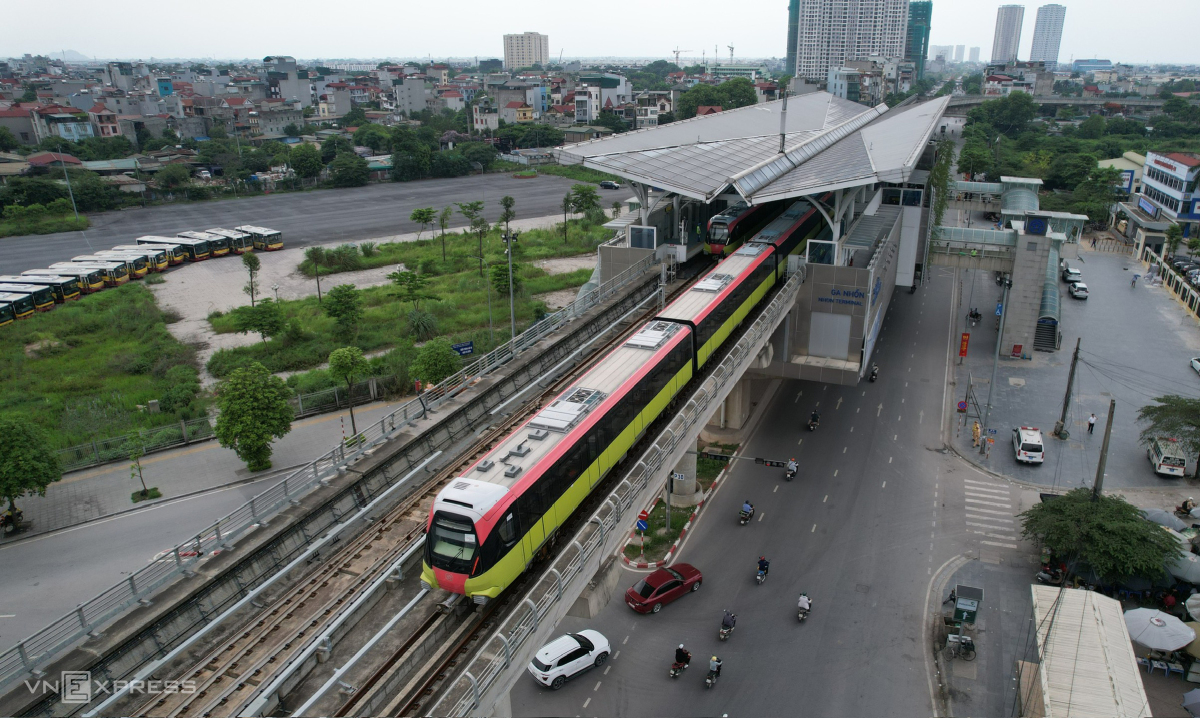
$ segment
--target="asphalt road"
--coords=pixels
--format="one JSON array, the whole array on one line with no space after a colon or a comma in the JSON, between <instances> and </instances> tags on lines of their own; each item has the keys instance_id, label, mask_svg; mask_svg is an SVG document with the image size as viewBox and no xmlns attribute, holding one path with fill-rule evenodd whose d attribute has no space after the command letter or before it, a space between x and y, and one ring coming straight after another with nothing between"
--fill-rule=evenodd
<instances>
[{"instance_id":1,"label":"asphalt road","mask_svg":"<svg viewBox=\"0 0 1200 718\"><path fill-rule=\"evenodd\" d=\"M707 503L676 559L697 566L704 574L703 588L654 615L636 615L622 603L623 591L639 577L629 569L608 604L594 620L568 618L559 627L564 631L596 628L613 643L614 659L605 670L588 672L556 693L540 687L530 676L522 676L509 692L514 716L569 715L929 715L934 701L929 675L928 618L940 600L941 568L965 551L978 557L981 539L999 545L985 548L1017 554L1024 550L1007 532L977 531L967 525L962 475L985 484L994 480L963 470L961 461L940 451L950 326L951 271L942 270L915 295L895 295L879 345L880 381L850 388L795 381L783 383L742 451L744 456L785 459L795 454L802 468L795 482L783 482L782 471L735 461L730 478ZM694 663L678 680L667 677L674 647L682 641L693 653ZM1008 714L1002 695L983 690L971 708L982 714ZM714 653L726 660L721 681L711 692L704 689L705 660ZM725 607L739 614L737 631L726 644L716 640L720 619ZM801 590L815 598L814 612L804 624L798 624L794 607ZM735 518L745 498L758 507L757 519L743 528ZM771 575L761 587L754 582L756 558L765 554L771 561ZM821 426L812 434L802 427L814 405L822 414ZM1001 657L993 663L1006 679Z\"/></svg>"},{"instance_id":2,"label":"asphalt road","mask_svg":"<svg viewBox=\"0 0 1200 718\"><path fill-rule=\"evenodd\" d=\"M517 217L540 217L559 214L561 199L575 182L551 175L519 180L507 174L492 174L402 183L384 182L360 188L276 194L209 202L182 203L89 215L93 226L84 232L0 238L0 274L16 274L75 256L133 241L139 235L174 235L180 231L251 224L282 230L287 247L342 241L355 241L420 230L420 226L407 219L414 208L431 206L439 210L456 202L485 201L484 216L494 223L502 210L498 200L506 194L515 198ZM456 210L450 227L458 228L468 224Z\"/></svg>"}]
</instances>

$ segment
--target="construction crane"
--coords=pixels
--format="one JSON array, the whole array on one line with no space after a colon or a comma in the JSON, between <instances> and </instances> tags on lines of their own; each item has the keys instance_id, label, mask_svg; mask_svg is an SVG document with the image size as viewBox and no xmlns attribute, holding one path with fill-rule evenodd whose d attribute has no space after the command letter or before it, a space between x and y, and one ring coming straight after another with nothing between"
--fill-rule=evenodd
<instances>
[{"instance_id":1,"label":"construction crane","mask_svg":"<svg viewBox=\"0 0 1200 718\"><path fill-rule=\"evenodd\" d=\"M730 45L726 46L728 47L730 54L730 62L731 66L733 64L734 56L734 46Z\"/></svg>"},{"instance_id":2,"label":"construction crane","mask_svg":"<svg viewBox=\"0 0 1200 718\"><path fill-rule=\"evenodd\" d=\"M692 50L681 50L677 47L673 52L675 56L675 64L679 67L679 59L681 52L689 52Z\"/></svg>"}]
</instances>

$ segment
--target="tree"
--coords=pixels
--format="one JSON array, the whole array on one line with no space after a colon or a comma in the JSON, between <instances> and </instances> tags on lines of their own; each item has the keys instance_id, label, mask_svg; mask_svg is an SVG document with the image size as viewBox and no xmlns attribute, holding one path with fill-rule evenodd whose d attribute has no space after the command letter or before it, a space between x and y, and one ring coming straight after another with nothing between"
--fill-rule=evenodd
<instances>
[{"instance_id":1,"label":"tree","mask_svg":"<svg viewBox=\"0 0 1200 718\"><path fill-rule=\"evenodd\" d=\"M595 186L588 184L574 184L571 189L571 202L572 206L576 212L586 214L591 211L601 209L600 199Z\"/></svg>"},{"instance_id":2,"label":"tree","mask_svg":"<svg viewBox=\"0 0 1200 718\"><path fill-rule=\"evenodd\" d=\"M8 127L0 127L0 151L9 152L15 150L18 146L18 142L15 136Z\"/></svg>"},{"instance_id":3,"label":"tree","mask_svg":"<svg viewBox=\"0 0 1200 718\"><path fill-rule=\"evenodd\" d=\"M1120 182L1120 173L1115 167L1093 167L1087 178L1076 186L1072 193L1072 208L1074 212L1088 215L1092 222L1106 224L1112 207L1117 201L1117 186Z\"/></svg>"},{"instance_id":4,"label":"tree","mask_svg":"<svg viewBox=\"0 0 1200 718\"><path fill-rule=\"evenodd\" d=\"M510 290L509 278L509 267L507 262L501 262L490 267L492 287L501 296L508 294ZM520 265L514 262L512 266L512 281L511 288L514 296L520 294L523 282L520 272Z\"/></svg>"},{"instance_id":5,"label":"tree","mask_svg":"<svg viewBox=\"0 0 1200 718\"><path fill-rule=\"evenodd\" d=\"M353 136L353 140L356 145L360 145L368 147L377 152L385 150L390 146L390 135L387 129L380 125L372 124L364 124L357 129Z\"/></svg>"},{"instance_id":6,"label":"tree","mask_svg":"<svg viewBox=\"0 0 1200 718\"><path fill-rule=\"evenodd\" d=\"M1052 500L1041 502L1021 514L1024 536L1050 548L1076 572L1084 566L1090 567L1103 581L1116 581L1138 577L1154 579L1162 575L1164 563L1181 554L1178 542L1159 526L1145 519L1138 508L1119 496L1103 495L1094 498L1089 488L1077 488Z\"/></svg>"},{"instance_id":7,"label":"tree","mask_svg":"<svg viewBox=\"0 0 1200 718\"><path fill-rule=\"evenodd\" d=\"M271 440L284 437L290 430L294 412L288 402L290 392L283 379L272 375L261 363L253 362L247 366L235 369L216 389L219 411L214 432L221 446L232 449L251 471L261 471L271 467Z\"/></svg>"},{"instance_id":8,"label":"tree","mask_svg":"<svg viewBox=\"0 0 1200 718\"><path fill-rule=\"evenodd\" d=\"M1171 223L1167 228L1165 232L1165 245L1168 255L1175 255L1182 240L1182 228L1176 223Z\"/></svg>"},{"instance_id":9,"label":"tree","mask_svg":"<svg viewBox=\"0 0 1200 718\"><path fill-rule=\"evenodd\" d=\"M360 348L356 346L350 346L337 349L330 353L328 360L328 370L331 375L340 379L346 383L347 389L347 396L354 440L357 444L358 434L353 409L353 401L351 393L355 380L365 375L369 369L369 365Z\"/></svg>"},{"instance_id":10,"label":"tree","mask_svg":"<svg viewBox=\"0 0 1200 718\"><path fill-rule=\"evenodd\" d=\"M129 443L129 454L131 478L139 480L142 487L140 494L143 499L149 497L149 490L145 484L142 466L140 460L145 454L145 447L141 437L140 433L136 433L131 436Z\"/></svg>"},{"instance_id":11,"label":"tree","mask_svg":"<svg viewBox=\"0 0 1200 718\"><path fill-rule=\"evenodd\" d=\"M326 261L327 257L326 251L323 247L317 246L305 248L305 258L313 267L317 285L318 303L322 304L322 297L319 277L322 264Z\"/></svg>"},{"instance_id":12,"label":"tree","mask_svg":"<svg viewBox=\"0 0 1200 718\"><path fill-rule=\"evenodd\" d=\"M332 136L325 140L321 146L321 161L326 164L333 161L338 154L345 152L353 153L353 146L351 142L345 138L340 136Z\"/></svg>"},{"instance_id":13,"label":"tree","mask_svg":"<svg viewBox=\"0 0 1200 718\"><path fill-rule=\"evenodd\" d=\"M1174 395L1165 395L1153 398L1154 404L1143 406L1138 413L1138 422L1145 425L1139 437L1142 442L1147 444L1153 439L1159 437L1174 437L1183 450L1194 455L1200 453L1200 399ZM1196 476L1200 478L1200 462L1198 462Z\"/></svg>"},{"instance_id":14,"label":"tree","mask_svg":"<svg viewBox=\"0 0 1200 718\"><path fill-rule=\"evenodd\" d=\"M422 232L431 224L435 221L435 210L431 207L419 208L413 210L410 215L410 220L421 225L418 235L418 242Z\"/></svg>"},{"instance_id":15,"label":"tree","mask_svg":"<svg viewBox=\"0 0 1200 718\"><path fill-rule=\"evenodd\" d=\"M601 112L596 120L590 123L590 125L604 127L612 130L616 133L621 133L629 130L628 126L623 119L619 117L611 110L605 110Z\"/></svg>"},{"instance_id":16,"label":"tree","mask_svg":"<svg viewBox=\"0 0 1200 718\"><path fill-rule=\"evenodd\" d=\"M461 360L447 339L440 337L428 341L420 350L410 369L412 375L423 382L427 386L433 385L454 374L461 367Z\"/></svg>"},{"instance_id":17,"label":"tree","mask_svg":"<svg viewBox=\"0 0 1200 718\"><path fill-rule=\"evenodd\" d=\"M15 499L28 495L45 496L47 486L61 478L61 469L55 452L50 449L48 439L42 430L29 421L14 418L0 417L0 498L7 502L9 511L16 517Z\"/></svg>"},{"instance_id":18,"label":"tree","mask_svg":"<svg viewBox=\"0 0 1200 718\"><path fill-rule=\"evenodd\" d=\"M263 342L282 333L285 327L285 319L280 305L268 297L249 307L238 307L232 314L236 330L240 333L247 333L252 332L259 333Z\"/></svg>"},{"instance_id":19,"label":"tree","mask_svg":"<svg viewBox=\"0 0 1200 718\"><path fill-rule=\"evenodd\" d=\"M350 284L337 285L327 293L328 302L322 305L326 314L334 319L337 324L339 334L346 338L352 337L357 331L358 325L362 315L361 296L355 286Z\"/></svg>"},{"instance_id":20,"label":"tree","mask_svg":"<svg viewBox=\"0 0 1200 718\"><path fill-rule=\"evenodd\" d=\"M567 193L561 202L560 207L563 212L564 220L563 224L564 236L564 242L568 241L568 216L574 209L572 197L571 193Z\"/></svg>"},{"instance_id":21,"label":"tree","mask_svg":"<svg viewBox=\"0 0 1200 718\"><path fill-rule=\"evenodd\" d=\"M453 211L451 207L447 206L442 210L437 219L439 225L443 254L443 261L446 261L446 254L445 233L451 219Z\"/></svg>"},{"instance_id":22,"label":"tree","mask_svg":"<svg viewBox=\"0 0 1200 718\"><path fill-rule=\"evenodd\" d=\"M753 105L757 103L757 95L753 83L746 77L736 77L725 81L716 87L722 98L721 106L726 110Z\"/></svg>"},{"instance_id":23,"label":"tree","mask_svg":"<svg viewBox=\"0 0 1200 718\"><path fill-rule=\"evenodd\" d=\"M1076 131L1076 136L1085 139L1099 139L1104 133L1106 124L1103 116L1098 114L1090 116L1080 123Z\"/></svg>"},{"instance_id":24,"label":"tree","mask_svg":"<svg viewBox=\"0 0 1200 718\"><path fill-rule=\"evenodd\" d=\"M252 252L246 252L240 256L242 263L248 274L249 281L243 290L250 296L252 308L254 305L258 289L257 278L259 272L261 268L261 263L259 257Z\"/></svg>"},{"instance_id":25,"label":"tree","mask_svg":"<svg viewBox=\"0 0 1200 718\"><path fill-rule=\"evenodd\" d=\"M992 163L992 155L988 148L980 142L966 142L963 147L958 158L957 167L959 172L968 174L973 177L980 176L987 172Z\"/></svg>"},{"instance_id":26,"label":"tree","mask_svg":"<svg viewBox=\"0 0 1200 718\"><path fill-rule=\"evenodd\" d=\"M354 106L351 110L344 115L339 122L342 127L358 127L368 122L364 111L361 106Z\"/></svg>"},{"instance_id":27,"label":"tree","mask_svg":"<svg viewBox=\"0 0 1200 718\"><path fill-rule=\"evenodd\" d=\"M482 242L484 234L488 231L489 224L482 214L484 204L482 200L463 203L455 203L458 207L461 214L468 219L470 231L478 233L479 243L479 271L481 278L483 275L483 251Z\"/></svg>"},{"instance_id":28,"label":"tree","mask_svg":"<svg viewBox=\"0 0 1200 718\"><path fill-rule=\"evenodd\" d=\"M288 124L284 127L284 134L290 137L297 137L301 136L302 132L300 127L293 122Z\"/></svg>"},{"instance_id":29,"label":"tree","mask_svg":"<svg viewBox=\"0 0 1200 718\"><path fill-rule=\"evenodd\" d=\"M413 271L398 271L386 275L399 289L398 295L400 300L406 302L412 302L414 310L420 310L419 302L426 299L433 300L438 297L427 290L428 278Z\"/></svg>"},{"instance_id":30,"label":"tree","mask_svg":"<svg viewBox=\"0 0 1200 718\"><path fill-rule=\"evenodd\" d=\"M300 143L289 150L289 162L298 176L305 179L318 176L324 167L319 150L313 145L306 143Z\"/></svg>"},{"instance_id":31,"label":"tree","mask_svg":"<svg viewBox=\"0 0 1200 718\"><path fill-rule=\"evenodd\" d=\"M515 219L516 215L514 210L515 202L514 198L506 195L501 198L500 203L503 209L499 221L504 223L505 227L505 234L509 233L511 220Z\"/></svg>"},{"instance_id":32,"label":"tree","mask_svg":"<svg viewBox=\"0 0 1200 718\"><path fill-rule=\"evenodd\" d=\"M359 156L348 152L339 154L330 165L332 184L336 187L354 187L363 186L368 183L370 173L367 161Z\"/></svg>"},{"instance_id":33,"label":"tree","mask_svg":"<svg viewBox=\"0 0 1200 718\"><path fill-rule=\"evenodd\" d=\"M155 175L155 181L160 187L167 188L174 188L189 184L191 179L191 174L189 168L183 164L168 164L167 166L158 171Z\"/></svg>"}]
</instances>

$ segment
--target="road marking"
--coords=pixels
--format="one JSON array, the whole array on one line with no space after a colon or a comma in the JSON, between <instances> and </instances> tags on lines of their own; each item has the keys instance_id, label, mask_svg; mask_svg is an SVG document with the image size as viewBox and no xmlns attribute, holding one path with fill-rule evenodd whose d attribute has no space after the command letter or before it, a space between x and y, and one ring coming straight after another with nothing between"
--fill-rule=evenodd
<instances>
[{"instance_id":1,"label":"road marking","mask_svg":"<svg viewBox=\"0 0 1200 718\"><path fill-rule=\"evenodd\" d=\"M829 495L825 495L824 500L823 498L823 503L827 502L828 496Z\"/></svg>"},{"instance_id":2,"label":"road marking","mask_svg":"<svg viewBox=\"0 0 1200 718\"><path fill-rule=\"evenodd\" d=\"M846 446L845 448L844 446L843 454L846 454L848 450L848 446Z\"/></svg>"},{"instance_id":3,"label":"road marking","mask_svg":"<svg viewBox=\"0 0 1200 718\"><path fill-rule=\"evenodd\" d=\"M981 486L970 485L968 486L964 486L964 490L970 492L978 492L992 494L1009 495L1010 492L1006 489L990 488L985 488Z\"/></svg>"},{"instance_id":4,"label":"road marking","mask_svg":"<svg viewBox=\"0 0 1200 718\"><path fill-rule=\"evenodd\" d=\"M15 617L15 614L0 614L0 618L10 618Z\"/></svg>"},{"instance_id":5,"label":"road marking","mask_svg":"<svg viewBox=\"0 0 1200 718\"><path fill-rule=\"evenodd\" d=\"M801 392L797 394L795 398L794 403L798 403L800 397L802 393L803 392Z\"/></svg>"},{"instance_id":6,"label":"road marking","mask_svg":"<svg viewBox=\"0 0 1200 718\"><path fill-rule=\"evenodd\" d=\"M905 399L903 397L901 401L902 404L905 403Z\"/></svg>"},{"instance_id":7,"label":"road marking","mask_svg":"<svg viewBox=\"0 0 1200 718\"><path fill-rule=\"evenodd\" d=\"M865 397L866 392L864 390L861 395Z\"/></svg>"},{"instance_id":8,"label":"road marking","mask_svg":"<svg viewBox=\"0 0 1200 718\"><path fill-rule=\"evenodd\" d=\"M591 698L589 697L585 702L583 705L583 707L585 710L590 703Z\"/></svg>"},{"instance_id":9,"label":"road marking","mask_svg":"<svg viewBox=\"0 0 1200 718\"><path fill-rule=\"evenodd\" d=\"M884 481L881 487L882 488L886 488L886 481Z\"/></svg>"},{"instance_id":10,"label":"road marking","mask_svg":"<svg viewBox=\"0 0 1200 718\"><path fill-rule=\"evenodd\" d=\"M612 659L615 660L619 657L621 651L619 650L613 655Z\"/></svg>"},{"instance_id":11,"label":"road marking","mask_svg":"<svg viewBox=\"0 0 1200 718\"><path fill-rule=\"evenodd\" d=\"M815 533L816 526L815 522L810 532L811 533Z\"/></svg>"},{"instance_id":12,"label":"road marking","mask_svg":"<svg viewBox=\"0 0 1200 718\"><path fill-rule=\"evenodd\" d=\"M839 397L835 406L835 410L840 409L840 404L842 403L843 399Z\"/></svg>"},{"instance_id":13,"label":"road marking","mask_svg":"<svg viewBox=\"0 0 1200 718\"><path fill-rule=\"evenodd\" d=\"M980 535L984 535L993 538L1012 540L1017 540L1016 536L1012 534L1002 534L990 533L982 531L972 530L973 533ZM996 528L994 527L985 527L988 528Z\"/></svg>"},{"instance_id":14,"label":"road marking","mask_svg":"<svg viewBox=\"0 0 1200 718\"><path fill-rule=\"evenodd\" d=\"M981 489L972 486L968 486L964 488L964 494L968 496L972 496L980 498L1001 499L1006 500L1010 499L1007 491Z\"/></svg>"},{"instance_id":15,"label":"road marking","mask_svg":"<svg viewBox=\"0 0 1200 718\"><path fill-rule=\"evenodd\" d=\"M803 441L803 438L801 438L801 439L797 441L798 445L802 445Z\"/></svg>"},{"instance_id":16,"label":"road marking","mask_svg":"<svg viewBox=\"0 0 1200 718\"><path fill-rule=\"evenodd\" d=\"M859 413L861 411L861 407L857 407L859 408L856 408L856 413Z\"/></svg>"},{"instance_id":17,"label":"road marking","mask_svg":"<svg viewBox=\"0 0 1200 718\"><path fill-rule=\"evenodd\" d=\"M968 513L965 517L981 520L1009 523L1014 523L1013 519L997 517L979 516L973 515Z\"/></svg>"},{"instance_id":18,"label":"road marking","mask_svg":"<svg viewBox=\"0 0 1200 718\"><path fill-rule=\"evenodd\" d=\"M907 388L908 384L907 380L904 384L905 388Z\"/></svg>"},{"instance_id":19,"label":"road marking","mask_svg":"<svg viewBox=\"0 0 1200 718\"><path fill-rule=\"evenodd\" d=\"M593 690L594 692L598 690L601 685L602 681L598 681Z\"/></svg>"},{"instance_id":20,"label":"road marking","mask_svg":"<svg viewBox=\"0 0 1200 718\"><path fill-rule=\"evenodd\" d=\"M610 665L605 668L603 675L607 675L611 669L611 665Z\"/></svg>"},{"instance_id":21,"label":"road marking","mask_svg":"<svg viewBox=\"0 0 1200 718\"><path fill-rule=\"evenodd\" d=\"M980 543L988 545L1011 548L1014 549L1018 548L1017 544L1002 543L991 541L981 540Z\"/></svg>"},{"instance_id":22,"label":"road marking","mask_svg":"<svg viewBox=\"0 0 1200 718\"><path fill-rule=\"evenodd\" d=\"M881 415L882 407L882 403L880 403L877 408L877 417Z\"/></svg>"},{"instance_id":23,"label":"road marking","mask_svg":"<svg viewBox=\"0 0 1200 718\"><path fill-rule=\"evenodd\" d=\"M817 401L815 405L813 406L818 407L819 407L820 403L820 401Z\"/></svg>"},{"instance_id":24,"label":"road marking","mask_svg":"<svg viewBox=\"0 0 1200 718\"><path fill-rule=\"evenodd\" d=\"M888 463L891 464L893 460L893 457L889 457L889 459Z\"/></svg>"},{"instance_id":25,"label":"road marking","mask_svg":"<svg viewBox=\"0 0 1200 718\"><path fill-rule=\"evenodd\" d=\"M622 641L622 645L625 645L627 642L629 638L629 636L626 636L624 640Z\"/></svg>"},{"instance_id":26,"label":"road marking","mask_svg":"<svg viewBox=\"0 0 1200 718\"><path fill-rule=\"evenodd\" d=\"M898 415L897 421L901 421L902 419L902 415Z\"/></svg>"},{"instance_id":27,"label":"road marking","mask_svg":"<svg viewBox=\"0 0 1200 718\"><path fill-rule=\"evenodd\" d=\"M968 503L977 503L985 505L993 506L1001 508L1007 508L1011 509L1011 504L978 500L978 499L967 498L964 500Z\"/></svg>"},{"instance_id":28,"label":"road marking","mask_svg":"<svg viewBox=\"0 0 1200 718\"><path fill-rule=\"evenodd\" d=\"M897 434L893 436L893 441L897 440L898 436L898 434Z\"/></svg>"},{"instance_id":29,"label":"road marking","mask_svg":"<svg viewBox=\"0 0 1200 718\"><path fill-rule=\"evenodd\" d=\"M760 513L758 521L761 522L764 516L765 516L765 512L761 512L763 513Z\"/></svg>"},{"instance_id":30,"label":"road marking","mask_svg":"<svg viewBox=\"0 0 1200 718\"><path fill-rule=\"evenodd\" d=\"M838 474L839 470L835 470L835 471L833 475L835 478Z\"/></svg>"},{"instance_id":31,"label":"road marking","mask_svg":"<svg viewBox=\"0 0 1200 718\"><path fill-rule=\"evenodd\" d=\"M923 410L922 410L920 411L919 412L919 424L923 424Z\"/></svg>"},{"instance_id":32,"label":"road marking","mask_svg":"<svg viewBox=\"0 0 1200 718\"><path fill-rule=\"evenodd\" d=\"M773 493L777 492L779 485L776 485L773 491Z\"/></svg>"},{"instance_id":33,"label":"road marking","mask_svg":"<svg viewBox=\"0 0 1200 718\"><path fill-rule=\"evenodd\" d=\"M999 511L986 509L974 507L966 507L969 511L985 513L996 514L1003 516L1012 516L1011 511L1007 512L1003 511Z\"/></svg>"},{"instance_id":34,"label":"road marking","mask_svg":"<svg viewBox=\"0 0 1200 718\"><path fill-rule=\"evenodd\" d=\"M853 433L854 429L853 425L850 430L850 433Z\"/></svg>"}]
</instances>

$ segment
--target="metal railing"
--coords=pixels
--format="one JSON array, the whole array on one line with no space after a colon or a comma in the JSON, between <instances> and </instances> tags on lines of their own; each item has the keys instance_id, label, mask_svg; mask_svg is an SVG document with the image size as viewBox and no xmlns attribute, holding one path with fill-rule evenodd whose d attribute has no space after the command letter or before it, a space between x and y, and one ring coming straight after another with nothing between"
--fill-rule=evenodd
<instances>
[{"instance_id":1,"label":"metal railing","mask_svg":"<svg viewBox=\"0 0 1200 718\"><path fill-rule=\"evenodd\" d=\"M140 442L143 452L149 453L213 437L213 427L206 416L105 439L101 439L55 451L61 470L65 473L117 460L129 460L131 448Z\"/></svg>"},{"instance_id":2,"label":"metal railing","mask_svg":"<svg viewBox=\"0 0 1200 718\"><path fill-rule=\"evenodd\" d=\"M590 577L585 570L590 559L602 553L607 538L620 535L624 517L633 518L627 511L641 506L637 501L640 494L655 477L663 478L675 459L673 455L713 413L716 405L728 394L728 386L737 381L794 303L805 273L802 267L787 282L721 362L701 384L684 407L669 423L623 481L608 497L520 603L476 654L466 668L427 715L466 716L480 705L480 697L497 682L513 662L515 654L534 636L554 605L563 599L565 588L575 580L587 581Z\"/></svg>"},{"instance_id":3,"label":"metal railing","mask_svg":"<svg viewBox=\"0 0 1200 718\"><path fill-rule=\"evenodd\" d=\"M333 479L343 467L390 438L396 431L438 407L592 307L617 294L622 288L654 265L654 258L649 256L608 281L577 298L572 304L540 321L520 335L424 392L353 437L290 475L154 561L0 655L0 690L7 687L57 658L69 648L187 571L214 550L228 546L247 530L266 521L323 482Z\"/></svg>"}]
</instances>

